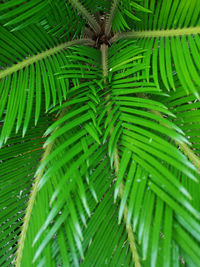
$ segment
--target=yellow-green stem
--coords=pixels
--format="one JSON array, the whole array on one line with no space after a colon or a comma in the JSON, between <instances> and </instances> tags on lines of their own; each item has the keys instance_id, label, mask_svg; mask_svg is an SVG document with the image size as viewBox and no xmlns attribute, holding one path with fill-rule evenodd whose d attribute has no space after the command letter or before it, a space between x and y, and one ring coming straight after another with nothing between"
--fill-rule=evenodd
<instances>
[{"instance_id":1,"label":"yellow-green stem","mask_svg":"<svg viewBox=\"0 0 200 267\"><path fill-rule=\"evenodd\" d=\"M18 244L18 248L16 254L16 258L15 265L16 267L20 267L23 253L24 245L28 228L32 212L35 201L37 195L39 183L43 175L45 168L44 166L37 175L36 175L30 196L26 210L24 220L22 227L22 232L21 230L20 238ZM55 142L55 140L54 140L45 147L45 149L44 153L40 162L41 165L49 155L52 149ZM66 112L69 108L68 107L63 109L58 118L58 119L62 117ZM57 128L51 133L53 134L57 129Z\"/></svg>"},{"instance_id":2,"label":"yellow-green stem","mask_svg":"<svg viewBox=\"0 0 200 267\"><path fill-rule=\"evenodd\" d=\"M104 80L104 84L106 80L106 78L108 75L108 64L107 60L108 56L108 46L104 44L101 45L101 49L102 65L102 69Z\"/></svg>"},{"instance_id":3,"label":"yellow-green stem","mask_svg":"<svg viewBox=\"0 0 200 267\"><path fill-rule=\"evenodd\" d=\"M49 49L31 57L29 57L18 63L0 72L0 79L9 75L20 70L21 69L47 57L57 53L61 51L62 50L74 45L81 44L91 44L95 43L91 40L89 39L77 39L79 40L75 40L64 43L57 46Z\"/></svg>"},{"instance_id":4,"label":"yellow-green stem","mask_svg":"<svg viewBox=\"0 0 200 267\"><path fill-rule=\"evenodd\" d=\"M200 173L200 160L198 156L194 153L188 145L182 142L176 142L179 146L182 151L191 161L194 165L195 166L196 166Z\"/></svg>"},{"instance_id":5,"label":"yellow-green stem","mask_svg":"<svg viewBox=\"0 0 200 267\"><path fill-rule=\"evenodd\" d=\"M130 245L131 250L133 259L135 264L135 267L141 267L139 255L137 251L136 243L134 235L131 224L129 223L127 223L128 212L128 208L127 205L125 205L123 213L125 224L126 222L126 229L128 234L128 238ZM117 147L115 148L114 157L114 165L116 177L118 175L119 167L119 156ZM124 187L123 183L120 184L119 193L119 197L122 199L124 192Z\"/></svg>"},{"instance_id":6,"label":"yellow-green stem","mask_svg":"<svg viewBox=\"0 0 200 267\"><path fill-rule=\"evenodd\" d=\"M44 171L44 167L38 174L35 179L34 185L33 185L32 189L26 210L24 220L22 227L22 232L21 230L20 238L18 244L18 248L16 254L16 260L15 265L16 267L20 267L23 253L24 245L29 224L32 212L36 197L38 189L38 185L40 181ZM51 142L45 149L45 151L41 160L41 163L47 158L54 144L54 142Z\"/></svg>"},{"instance_id":7,"label":"yellow-green stem","mask_svg":"<svg viewBox=\"0 0 200 267\"><path fill-rule=\"evenodd\" d=\"M132 254L133 259L135 264L135 267L141 267L139 255L137 251L137 249L133 231L131 226L128 222L127 224L128 209L127 205L125 205L123 214L124 216L124 221L126 225L127 235L128 233L128 238ZM104 83L106 80L106 78L108 74L107 57L107 54L108 46L104 44L102 46L101 44L102 63L103 74L104 78ZM114 152L114 165L115 175L118 176L119 168L119 155L117 145ZM124 186L122 182L120 185L119 192L119 196L122 200L124 190ZM114 127L112 127L110 131L110 134L111 136L114 129ZM107 101L110 97L110 95L108 95L107 94L106 99ZM107 113L109 114L111 111L111 109L109 109ZM109 105L109 102L106 104Z\"/></svg>"},{"instance_id":8,"label":"yellow-green stem","mask_svg":"<svg viewBox=\"0 0 200 267\"><path fill-rule=\"evenodd\" d=\"M127 39L144 38L148 38L165 37L169 37L187 35L196 34L200 34L200 26L196 26L196 27L185 28L179 29L161 30L143 31L138 31L122 33L118 33L111 39L111 43L112 43L117 40L122 39Z\"/></svg>"}]
</instances>

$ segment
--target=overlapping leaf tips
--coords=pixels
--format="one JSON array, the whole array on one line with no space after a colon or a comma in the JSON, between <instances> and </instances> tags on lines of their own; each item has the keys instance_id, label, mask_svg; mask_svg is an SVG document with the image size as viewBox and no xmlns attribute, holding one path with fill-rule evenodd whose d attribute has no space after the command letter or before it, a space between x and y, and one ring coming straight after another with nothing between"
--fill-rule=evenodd
<instances>
[{"instance_id":1,"label":"overlapping leaf tips","mask_svg":"<svg viewBox=\"0 0 200 267\"><path fill-rule=\"evenodd\" d=\"M135 240L132 227L127 221L128 211L127 205L125 205L124 212L123 211L124 216L124 220L126 225L126 229L128 234L128 237L132 254L133 259L136 267L141 267L139 255L138 254ZM108 73L108 46L104 44L102 45L101 45L102 65L104 79L104 83L106 84L106 80ZM116 146L114 149L114 167L115 175L118 176L119 172L119 168L120 164L119 159L119 155L117 145ZM118 189L116 194L116 188L115 191L115 201L116 199L118 194L121 199L122 199L123 195L123 189L124 187L122 181L119 186L119 191ZM112 127L112 130L111 128L110 132L111 137L114 130L114 127ZM112 110L108 110L108 116L111 111ZM107 95L108 100L110 96L111 95Z\"/></svg>"}]
</instances>

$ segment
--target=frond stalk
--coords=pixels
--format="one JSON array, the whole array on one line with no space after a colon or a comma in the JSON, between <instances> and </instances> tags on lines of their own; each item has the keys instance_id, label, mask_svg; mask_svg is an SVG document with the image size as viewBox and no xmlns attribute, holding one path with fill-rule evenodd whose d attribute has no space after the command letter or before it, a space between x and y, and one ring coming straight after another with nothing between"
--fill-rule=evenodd
<instances>
[{"instance_id":1,"label":"frond stalk","mask_svg":"<svg viewBox=\"0 0 200 267\"><path fill-rule=\"evenodd\" d=\"M75 40L64 43L45 51L41 53L25 59L25 60L22 61L0 72L0 79L9 75L20 70L21 69L25 68L25 67L30 65L45 58L57 53L71 46L77 45L80 44L94 44L94 41L93 41L89 39L77 39L79 40Z\"/></svg>"},{"instance_id":2,"label":"frond stalk","mask_svg":"<svg viewBox=\"0 0 200 267\"><path fill-rule=\"evenodd\" d=\"M28 203L28 206L27 206L21 233L20 238L18 244L18 249L16 253L17 257L16 258L15 266L18 267L20 267L23 253L24 245L28 228L33 208L37 194L38 188L39 183L44 172L44 167L38 174L35 179L35 182L32 189ZM41 160L41 163L48 157L54 144L54 142L51 142L45 149L45 150L44 154Z\"/></svg>"},{"instance_id":3,"label":"frond stalk","mask_svg":"<svg viewBox=\"0 0 200 267\"><path fill-rule=\"evenodd\" d=\"M95 32L98 35L100 33L101 29L100 25L98 24L96 20L87 10L78 0L70 0L71 4L78 10L80 11L83 16L88 22L91 27Z\"/></svg>"},{"instance_id":4,"label":"frond stalk","mask_svg":"<svg viewBox=\"0 0 200 267\"><path fill-rule=\"evenodd\" d=\"M200 26L195 27L186 28L178 29L162 30L144 31L138 31L122 33L118 33L111 39L111 43L113 43L115 41L122 39L128 39L143 38L147 38L166 37L172 37L179 36L196 34L200 34Z\"/></svg>"},{"instance_id":5,"label":"frond stalk","mask_svg":"<svg viewBox=\"0 0 200 267\"><path fill-rule=\"evenodd\" d=\"M111 31L112 23L117 7L119 0L114 0L110 13L107 19L106 20L105 31L105 35L108 36L109 36Z\"/></svg>"},{"instance_id":6,"label":"frond stalk","mask_svg":"<svg viewBox=\"0 0 200 267\"><path fill-rule=\"evenodd\" d=\"M125 205L123 214L124 216L124 221L126 225L126 228L127 232L133 259L135 264L135 267L141 267L139 255L137 251L137 249L133 231L131 225L127 222L128 212L128 208L126 204ZM104 80L104 84L106 80L106 78L108 75L108 71L107 54L108 46L104 44L101 47L102 61L102 65ZM119 155L117 146L115 147L114 156L114 169L116 176L118 176L119 170L119 164L120 166L119 159ZM118 196L122 199L123 196L124 186L122 182L120 185ZM114 130L114 127L112 127L110 131L110 134L111 136ZM106 97L106 100L110 98L110 97L109 93ZM109 114L111 111L111 109L109 109L107 113ZM106 104L109 105L109 103Z\"/></svg>"}]
</instances>

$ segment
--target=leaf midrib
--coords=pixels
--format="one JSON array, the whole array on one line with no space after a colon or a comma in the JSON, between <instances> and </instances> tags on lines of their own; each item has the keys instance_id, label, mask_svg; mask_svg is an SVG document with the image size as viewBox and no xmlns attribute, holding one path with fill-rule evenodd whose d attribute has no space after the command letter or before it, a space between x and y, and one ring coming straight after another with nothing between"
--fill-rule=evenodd
<instances>
[{"instance_id":1,"label":"leaf midrib","mask_svg":"<svg viewBox=\"0 0 200 267\"><path fill-rule=\"evenodd\" d=\"M111 43L112 43L117 40L121 39L138 38L148 38L167 37L172 37L189 35L196 34L200 34L200 26L196 26L196 27L183 28L179 29L175 29L157 30L140 31L126 32L118 33L111 39Z\"/></svg>"},{"instance_id":2,"label":"leaf midrib","mask_svg":"<svg viewBox=\"0 0 200 267\"><path fill-rule=\"evenodd\" d=\"M13 65L14 66L9 67L4 70L0 72L0 79L1 79L28 66L37 62L45 58L55 54L71 46L77 45L80 44L93 44L93 42L91 39L83 38L85 39L80 39L67 42L66 42L54 47L40 53L31 57L29 57L18 63Z\"/></svg>"}]
</instances>

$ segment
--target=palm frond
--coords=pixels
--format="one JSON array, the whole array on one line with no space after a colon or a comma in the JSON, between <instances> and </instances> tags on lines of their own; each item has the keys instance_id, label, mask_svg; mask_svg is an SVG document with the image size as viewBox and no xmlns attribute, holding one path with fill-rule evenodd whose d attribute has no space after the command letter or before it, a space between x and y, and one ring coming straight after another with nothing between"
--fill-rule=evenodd
<instances>
[{"instance_id":1,"label":"palm frond","mask_svg":"<svg viewBox=\"0 0 200 267\"><path fill-rule=\"evenodd\" d=\"M112 29L114 33L118 32L119 33L128 30L135 29L136 25L135 26L136 22L137 22L141 20L137 15L136 13L137 11L142 12L152 12L148 9L143 7L140 2L142 1L118 1L118 7L119 8L115 9L115 14L112 15ZM115 6L115 2L114 0L113 9Z\"/></svg>"},{"instance_id":2,"label":"palm frond","mask_svg":"<svg viewBox=\"0 0 200 267\"><path fill-rule=\"evenodd\" d=\"M49 214L40 217L37 228L34 226L36 222L32 218L29 225L30 216L27 217L22 228L22 235L24 238L20 240L17 259L17 266L21 261L22 253L24 254L22 264L28 260L28 262L33 260L39 262L48 251L45 247L52 241L53 235L59 231L62 236L62 224L66 225L68 234L67 237L72 248L77 247L78 251L74 255L74 262L76 266L77 258L83 257L82 245L81 244L82 235L81 231L82 225L86 223L86 219L90 213L86 197L86 190L90 189L92 195L97 199L93 186L93 182L89 180L88 167L94 162L90 159L95 151L99 148L100 141L98 136L100 130L96 122L95 115L95 107L98 102L98 86L95 80L99 78L97 74L91 71L89 78L90 80L93 73L93 83L88 84L88 82L81 84L85 97L81 97L80 90L77 90L78 86L73 86L70 90L68 97L73 99L72 100L55 109L61 112L60 118L44 133L47 135L51 134L44 145L49 156L44 156L40 166L36 173L36 181L33 191L36 193L39 182L40 191L30 198L28 209L32 210L32 214L38 213L42 205L37 206L37 198L45 198L47 202L44 202L44 206L42 209L46 209L47 203L50 203ZM85 57L85 47L73 49L78 51L80 60L82 53L83 67L84 74L89 70L88 63L98 65L98 53L90 47L91 57ZM66 74L70 68L70 75L71 79L78 83L81 81L82 75L77 75L77 64L74 64L76 72L72 71L73 63L77 61L77 57L75 55L70 57L70 64L65 66L61 74L61 79L66 78ZM56 221L54 229L44 236L43 233L44 229L48 229L52 220ZM63 186L66 185L67 193L65 198L63 198ZM79 197L74 203L72 201L78 189ZM32 241L35 245L31 253L27 252L32 246ZM33 230L36 236L33 241ZM46 198L47 191L50 198ZM48 165L48 170L43 173ZM64 207L69 205L69 210ZM83 77L87 80L87 74ZM38 240L40 240L40 245L38 245ZM68 141L63 143L64 139ZM49 146L53 146L53 150ZM104 148L100 148L102 152ZM53 176L55 180L51 180ZM67 225L71 225L69 229ZM71 121L74 117L74 122ZM50 186L53 186L51 191ZM28 233L26 225L28 226Z\"/></svg>"},{"instance_id":3,"label":"palm frond","mask_svg":"<svg viewBox=\"0 0 200 267\"><path fill-rule=\"evenodd\" d=\"M66 42L66 40L69 40L78 38L83 37L84 33L84 29L83 26L85 23L83 19L82 18L81 14L77 14L77 13L70 4L66 4L66 1L53 1L51 4L52 7L50 12L47 13L46 16L40 23L44 30L48 32L48 34L56 37L58 39L63 41L61 42Z\"/></svg>"},{"instance_id":4,"label":"palm frond","mask_svg":"<svg viewBox=\"0 0 200 267\"><path fill-rule=\"evenodd\" d=\"M110 34L110 33L112 25L113 18L115 14L117 7L119 1L118 0L114 0L113 3L110 13L106 20L105 27L105 33L108 37Z\"/></svg>"},{"instance_id":5,"label":"palm frond","mask_svg":"<svg viewBox=\"0 0 200 267\"><path fill-rule=\"evenodd\" d=\"M0 6L0 47L2 52L0 56L0 86L1 150L0 191L2 212L0 217L1 239L0 265L31 266L134 266L138 267L161 266L167 267L184 265L192 267L199 266L200 224L199 172L200 168L199 151L199 100L197 99L199 90L199 21L198 16L200 7L196 8L197 1L169 1L165 0L111 1L73 0L67 1L20 1L7 0ZM21 127L23 138L18 134Z\"/></svg>"},{"instance_id":6,"label":"palm frond","mask_svg":"<svg viewBox=\"0 0 200 267\"><path fill-rule=\"evenodd\" d=\"M86 259L79 266L87 266L92 264L100 266L107 265L111 266L115 266L118 264L124 264L127 266L133 266L131 251L128 244L127 239L127 233L125 229L125 223L118 225L117 220L118 211L117 206L113 204L113 187L107 192L105 196L99 204L95 209L95 213L91 218L87 226L83 231L84 239L84 243ZM104 216L102 216L102 210L104 210ZM102 241L102 236L105 238Z\"/></svg>"},{"instance_id":7,"label":"palm frond","mask_svg":"<svg viewBox=\"0 0 200 267\"><path fill-rule=\"evenodd\" d=\"M197 1L185 2L187 1L183 0L180 3L171 1L144 1L143 6L151 10L153 13L147 13L135 12L141 18L141 22L136 23L136 31L132 28L130 33L127 33L116 35L115 39L120 38L138 38L138 45L146 49L147 49L146 56L147 80L149 80L151 75L158 88L160 86L159 80L162 80L164 87L169 91L172 87L175 91L174 76L177 76L187 94L193 93L197 98L199 95L199 84L200 80L198 75L200 67L197 59L199 56L199 36L200 32L199 21L199 7L197 7ZM151 64L153 66L152 71L148 69Z\"/></svg>"},{"instance_id":8,"label":"palm frond","mask_svg":"<svg viewBox=\"0 0 200 267\"><path fill-rule=\"evenodd\" d=\"M33 1L13 1L11 0L1 4L0 9L0 20L3 25L6 26L12 27L12 30L19 30L29 25L39 21L44 17L46 12L49 12L51 6L47 0L43 1L39 0Z\"/></svg>"},{"instance_id":9,"label":"palm frond","mask_svg":"<svg viewBox=\"0 0 200 267\"><path fill-rule=\"evenodd\" d=\"M88 39L83 39L57 44L58 41L54 38L50 37L41 27L32 26L32 32L30 28L27 32L24 29L23 34L19 31L14 35L1 26L2 38L1 47L7 46L9 41L10 46L7 58L3 59L1 64L5 68L0 72L1 96L1 104L0 117L4 116L4 125L1 134L1 144L3 144L8 138L15 122L16 122L16 132L21 128L22 120L24 117L23 135L25 134L29 123L33 106L33 100L36 99L35 118L35 123L37 123L40 113L42 92L45 92L46 107L46 111L49 109L50 105L54 105L58 102L62 102L66 98L68 86L64 81L60 82L54 74L59 71L61 66L66 62L66 57L67 53L58 54L62 51L70 46L80 43L88 43ZM41 37L44 43L40 44L40 39ZM17 56L13 58L11 53L13 53ZM22 42L26 39L26 43ZM35 55L35 51L39 52ZM12 114L9 112L12 110Z\"/></svg>"},{"instance_id":10,"label":"palm frond","mask_svg":"<svg viewBox=\"0 0 200 267\"><path fill-rule=\"evenodd\" d=\"M121 184L125 184L119 211L119 222L121 221L125 203L128 207L128 223L131 223L134 230L137 231L137 237L142 245L142 256L145 260L150 252L151 258L151 267L157 262L160 234L162 227L161 214L165 211L164 204L167 210L171 210L180 217L184 218L186 225L178 225L182 229L179 233L183 234L190 229L189 224L193 225L195 232L194 238L199 235L199 225L196 220L199 220L200 213L193 206L192 199L186 187L177 178L181 175L186 176L194 183L198 181L198 174L184 155L178 149L173 143L174 140L189 143L183 135L183 131L167 119L170 115L173 121L174 115L164 106L160 106L160 102L153 102L149 99L143 100L142 93L150 96L159 95L159 91L153 83L151 88L144 80L141 83L139 73L142 73L143 63L137 62L138 56L131 58L129 51L130 47L123 48L123 54L119 58L119 52L121 48L120 43L110 49L109 67L110 71L111 89L112 94L109 100L113 104L112 109L118 108L118 123L115 116L111 117L110 125L115 128L109 141L110 145L109 155L113 158L116 147L118 147L119 161L118 172L114 196L116 200ZM148 232L144 227L144 217L146 213L143 207L142 200L148 191L149 187L152 191L152 209L148 216L150 221L146 218L145 222L148 228ZM154 209L155 204L155 217L153 239L150 238L150 228L149 224L153 217ZM161 117L150 115L149 110L159 110L165 115L160 122ZM136 49L136 55L141 53L136 45L130 43L132 50L132 56ZM193 250L187 250L185 246L180 246L190 256ZM196 252L198 251L198 237L194 244ZM178 176L174 176L174 168L177 169ZM141 65L137 74L137 64ZM197 253L195 257L196 264L198 264ZM169 145L168 137L172 140ZM169 231L173 232L172 225ZM115 61L121 61L120 65ZM171 247L168 246L168 254ZM171 147L169 151L165 148ZM185 210L180 207L185 206ZM139 225L141 219L142 226ZM138 168L138 175L136 171Z\"/></svg>"},{"instance_id":11,"label":"palm frond","mask_svg":"<svg viewBox=\"0 0 200 267\"><path fill-rule=\"evenodd\" d=\"M183 130L188 140L192 145L192 150L190 153L188 150L187 154L190 158L194 165L199 169L200 169L200 161L198 156L199 154L199 129L200 127L198 117L199 119L199 106L200 108L199 100L196 99L194 95L190 94L192 95L185 96L184 92L181 85L180 85L178 81L176 81L176 93L170 93L169 97L165 101L165 103L169 109L173 111L173 112L176 116L173 120L174 123ZM163 101L162 97L160 100Z\"/></svg>"},{"instance_id":12,"label":"palm frond","mask_svg":"<svg viewBox=\"0 0 200 267\"><path fill-rule=\"evenodd\" d=\"M70 0L71 4L78 10L80 11L82 15L86 18L90 26L94 31L97 34L99 34L101 30L100 26L96 20L87 10L84 5L83 6L79 0Z\"/></svg>"},{"instance_id":13,"label":"palm frond","mask_svg":"<svg viewBox=\"0 0 200 267\"><path fill-rule=\"evenodd\" d=\"M0 261L2 266L8 266L14 262L17 245L21 230L21 228L25 214L27 203L34 179L35 172L37 168L40 158L42 155L43 151L42 147L45 139L42 137L47 125L52 124L52 117L44 116L39 119L37 128L35 128L33 119L31 120L30 127L25 138L22 138L19 134L17 135L13 132L6 146L5 146L0 150L1 168L0 174L1 178L1 188L0 192L1 202L1 213L0 220L1 230L0 232L1 240Z\"/></svg>"},{"instance_id":14,"label":"palm frond","mask_svg":"<svg viewBox=\"0 0 200 267\"><path fill-rule=\"evenodd\" d=\"M47 32L52 35L60 38L64 42L71 39L72 35L75 38L81 34L83 23L80 24L80 19L82 20L80 15L78 16L71 6L71 5L62 0L58 2L52 1L28 1L30 2L22 1L8 1L0 6L0 21L1 25L12 31L17 31L36 24L40 24L43 28ZM73 26L77 25L76 29L71 25L70 21L73 21Z\"/></svg>"}]
</instances>

